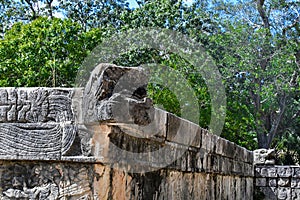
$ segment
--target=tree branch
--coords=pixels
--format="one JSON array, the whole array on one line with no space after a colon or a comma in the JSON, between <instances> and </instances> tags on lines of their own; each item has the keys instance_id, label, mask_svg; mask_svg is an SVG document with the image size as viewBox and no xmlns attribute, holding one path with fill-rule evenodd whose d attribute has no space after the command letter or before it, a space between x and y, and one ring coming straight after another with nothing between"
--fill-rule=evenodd
<instances>
[{"instance_id":1,"label":"tree branch","mask_svg":"<svg viewBox=\"0 0 300 200\"><path fill-rule=\"evenodd\" d=\"M264 27L268 29L269 31L270 29L270 25L269 20L263 7L264 5L265 0L257 0L257 9L263 22Z\"/></svg>"},{"instance_id":2,"label":"tree branch","mask_svg":"<svg viewBox=\"0 0 300 200\"><path fill-rule=\"evenodd\" d=\"M34 10L34 6L33 3L29 0L25 0L25 2L29 5L30 9L31 10L33 15L32 18L33 20L37 18L38 17L35 8Z\"/></svg>"},{"instance_id":3,"label":"tree branch","mask_svg":"<svg viewBox=\"0 0 300 200\"><path fill-rule=\"evenodd\" d=\"M50 10L48 10L50 18L53 18L53 13L52 6L53 0L46 0L47 4L49 8L48 9Z\"/></svg>"},{"instance_id":4,"label":"tree branch","mask_svg":"<svg viewBox=\"0 0 300 200\"><path fill-rule=\"evenodd\" d=\"M279 114L278 114L276 119L275 120L272 125L272 127L268 134L268 140L267 147L270 148L272 141L276 134L278 130L278 127L282 119L284 112L285 112L286 104L287 94L286 96L285 92L280 100L279 105L280 103L279 110Z\"/></svg>"}]
</instances>

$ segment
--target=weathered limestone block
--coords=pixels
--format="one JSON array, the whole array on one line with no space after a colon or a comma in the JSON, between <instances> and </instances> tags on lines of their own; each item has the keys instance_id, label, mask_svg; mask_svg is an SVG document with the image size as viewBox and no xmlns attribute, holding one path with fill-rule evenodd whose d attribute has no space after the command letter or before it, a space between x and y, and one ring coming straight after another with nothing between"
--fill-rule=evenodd
<instances>
[{"instance_id":1,"label":"weathered limestone block","mask_svg":"<svg viewBox=\"0 0 300 200\"><path fill-rule=\"evenodd\" d=\"M246 192L245 199L253 199L254 190L253 185L254 185L254 181L252 177L248 177L244 178L246 179Z\"/></svg>"},{"instance_id":2,"label":"weathered limestone block","mask_svg":"<svg viewBox=\"0 0 300 200\"><path fill-rule=\"evenodd\" d=\"M202 143L201 148L205 149L208 153L214 153L216 151L216 147L218 138L219 137L215 135L206 130L203 130L202 133Z\"/></svg>"},{"instance_id":3,"label":"weathered limestone block","mask_svg":"<svg viewBox=\"0 0 300 200\"><path fill-rule=\"evenodd\" d=\"M244 170L243 175L245 176L254 177L255 175L254 168L253 164L245 163L244 164Z\"/></svg>"},{"instance_id":4,"label":"weathered limestone block","mask_svg":"<svg viewBox=\"0 0 300 200\"><path fill-rule=\"evenodd\" d=\"M0 88L0 122L13 122L11 123L19 122L26 123L49 122L59 122L74 121L74 117L71 106L71 101L73 93L73 89L39 88Z\"/></svg>"},{"instance_id":5,"label":"weathered limestone block","mask_svg":"<svg viewBox=\"0 0 300 200\"><path fill-rule=\"evenodd\" d=\"M221 169L222 173L226 174L230 174L232 169L232 162L234 162L230 159L225 157L223 157L222 170Z\"/></svg>"},{"instance_id":6,"label":"weathered limestone block","mask_svg":"<svg viewBox=\"0 0 300 200\"><path fill-rule=\"evenodd\" d=\"M277 183L279 187L289 187L290 185L290 179L288 178L279 178L278 181L278 183Z\"/></svg>"},{"instance_id":7,"label":"weathered limestone block","mask_svg":"<svg viewBox=\"0 0 300 200\"><path fill-rule=\"evenodd\" d=\"M175 116L175 115L168 113L167 118L168 116L167 133L167 140L173 142L189 146L192 146L200 148L202 134L201 136L201 128L197 125L193 123Z\"/></svg>"},{"instance_id":8,"label":"weathered limestone block","mask_svg":"<svg viewBox=\"0 0 300 200\"><path fill-rule=\"evenodd\" d=\"M220 171L219 169L219 165L220 157L219 159L218 155L211 154L209 157L209 159L208 164L209 164L208 168L208 172L218 173Z\"/></svg>"},{"instance_id":9,"label":"weathered limestone block","mask_svg":"<svg viewBox=\"0 0 300 200\"><path fill-rule=\"evenodd\" d=\"M291 187L294 188L300 188L300 179L298 178L292 178L291 181Z\"/></svg>"},{"instance_id":10,"label":"weathered limestone block","mask_svg":"<svg viewBox=\"0 0 300 200\"><path fill-rule=\"evenodd\" d=\"M265 178L256 178L256 186L261 187L265 187L267 183L267 179Z\"/></svg>"},{"instance_id":11,"label":"weathered limestone block","mask_svg":"<svg viewBox=\"0 0 300 200\"><path fill-rule=\"evenodd\" d=\"M292 175L292 168L284 166L277 166L277 173L279 177L291 177Z\"/></svg>"},{"instance_id":12,"label":"weathered limestone block","mask_svg":"<svg viewBox=\"0 0 300 200\"><path fill-rule=\"evenodd\" d=\"M244 175L244 163L240 161L237 161L233 160L233 164L232 171L231 170L232 174L237 175Z\"/></svg>"},{"instance_id":13,"label":"weathered limestone block","mask_svg":"<svg viewBox=\"0 0 300 200\"><path fill-rule=\"evenodd\" d=\"M238 161L241 162L247 162L247 159L245 155L244 154L244 148L242 148L236 144L234 144L235 146L235 152L233 154L233 159Z\"/></svg>"},{"instance_id":14,"label":"weathered limestone block","mask_svg":"<svg viewBox=\"0 0 300 200\"><path fill-rule=\"evenodd\" d=\"M254 164L259 164L270 165L274 165L275 163L274 155L275 151L274 149L258 149L253 151L254 157Z\"/></svg>"},{"instance_id":15,"label":"weathered limestone block","mask_svg":"<svg viewBox=\"0 0 300 200\"><path fill-rule=\"evenodd\" d=\"M139 138L147 138L152 140L156 140L160 142L162 142L166 140L167 136L167 112L157 108L154 108L154 114L153 119L149 124L145 125L132 124L122 123L118 123L117 126L124 132L129 135Z\"/></svg>"},{"instance_id":16,"label":"weathered limestone block","mask_svg":"<svg viewBox=\"0 0 300 200\"><path fill-rule=\"evenodd\" d=\"M268 185L268 186L273 187L277 187L277 179L271 178L269 178Z\"/></svg>"},{"instance_id":17,"label":"weathered limestone block","mask_svg":"<svg viewBox=\"0 0 300 200\"><path fill-rule=\"evenodd\" d=\"M244 153L245 161L248 163L252 165L253 163L254 157L254 153L252 151L248 150L245 148L244 149Z\"/></svg>"},{"instance_id":18,"label":"weathered limestone block","mask_svg":"<svg viewBox=\"0 0 300 200\"><path fill-rule=\"evenodd\" d=\"M292 168L293 172L293 177L300 178L300 167L294 167Z\"/></svg>"},{"instance_id":19,"label":"weathered limestone block","mask_svg":"<svg viewBox=\"0 0 300 200\"><path fill-rule=\"evenodd\" d=\"M237 154L237 146L233 143L229 141L219 137L216 142L215 146L216 150L215 151L216 153L226 157L234 159Z\"/></svg>"},{"instance_id":20,"label":"weathered limestone block","mask_svg":"<svg viewBox=\"0 0 300 200\"><path fill-rule=\"evenodd\" d=\"M110 122L134 124L145 125L149 124L153 119L153 111L152 100L147 97L146 90L148 79L144 71L138 68L123 67L119 67L115 65L107 64L100 64L94 69L84 90L83 109L83 119L86 124L106 121Z\"/></svg>"},{"instance_id":21,"label":"weathered limestone block","mask_svg":"<svg viewBox=\"0 0 300 200\"><path fill-rule=\"evenodd\" d=\"M34 162L14 162L2 161L0 169L0 198L3 199L72 199L81 199L85 198L90 199L95 199L92 185L94 177L101 176L94 171L93 165L70 163L56 163Z\"/></svg>"},{"instance_id":22,"label":"weathered limestone block","mask_svg":"<svg viewBox=\"0 0 300 200\"><path fill-rule=\"evenodd\" d=\"M296 200L300 199L300 189L292 189L292 198L290 199L295 200Z\"/></svg>"},{"instance_id":23,"label":"weathered limestone block","mask_svg":"<svg viewBox=\"0 0 300 200\"><path fill-rule=\"evenodd\" d=\"M278 187L278 192L277 196L279 200L286 200L291 199L291 188L285 187Z\"/></svg>"}]
</instances>

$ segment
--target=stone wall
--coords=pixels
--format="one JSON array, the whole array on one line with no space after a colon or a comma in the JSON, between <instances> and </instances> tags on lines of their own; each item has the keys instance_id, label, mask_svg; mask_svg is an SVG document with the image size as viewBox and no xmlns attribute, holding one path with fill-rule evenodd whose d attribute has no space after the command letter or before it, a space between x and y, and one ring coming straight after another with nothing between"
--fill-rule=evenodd
<instances>
[{"instance_id":1,"label":"stone wall","mask_svg":"<svg viewBox=\"0 0 300 200\"><path fill-rule=\"evenodd\" d=\"M257 165L255 168L255 177L256 197L262 199L278 199L282 200L291 199L296 200L300 199L300 166L289 166L267 165Z\"/></svg>"},{"instance_id":2,"label":"stone wall","mask_svg":"<svg viewBox=\"0 0 300 200\"><path fill-rule=\"evenodd\" d=\"M211 133L193 123L175 116L162 110L152 107L150 99L146 97L144 85L146 80L141 72L132 68L119 67L112 65L101 65L92 74L86 88L0 88L0 157L1 161L0 174L0 199L175 199L253 199L253 182L254 178L253 159L253 153ZM139 84L143 83L143 87L136 87L130 96L124 85L116 92L118 79L131 70L129 81Z\"/></svg>"}]
</instances>

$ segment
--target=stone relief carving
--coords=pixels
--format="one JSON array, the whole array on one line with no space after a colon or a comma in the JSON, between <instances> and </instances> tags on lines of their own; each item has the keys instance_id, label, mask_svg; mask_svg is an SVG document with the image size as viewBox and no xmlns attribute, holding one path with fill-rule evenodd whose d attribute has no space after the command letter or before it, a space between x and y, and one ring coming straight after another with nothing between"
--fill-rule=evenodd
<instances>
[{"instance_id":1,"label":"stone relief carving","mask_svg":"<svg viewBox=\"0 0 300 200\"><path fill-rule=\"evenodd\" d=\"M77 118L83 121L79 121L78 130L76 137L73 144L66 153L66 155L75 155L92 156L94 155L93 150L94 148L92 143L93 131L88 127L96 124L107 123L118 125L123 124L130 126L130 124L144 126L150 124L153 119L155 114L153 104L151 99L147 97L147 91L146 91L148 80L144 72L138 68L122 67L110 64L101 64L93 70L89 79L83 92L82 107L82 116ZM130 127L134 129L138 127ZM78 150L75 149L80 149L80 153Z\"/></svg>"},{"instance_id":2,"label":"stone relief carving","mask_svg":"<svg viewBox=\"0 0 300 200\"><path fill-rule=\"evenodd\" d=\"M282 200L291 199L291 188L282 187L278 187L278 196L277 196L279 200Z\"/></svg>"},{"instance_id":3,"label":"stone relief carving","mask_svg":"<svg viewBox=\"0 0 300 200\"><path fill-rule=\"evenodd\" d=\"M59 159L61 155L65 153L69 148L73 142L77 130L75 125L71 124L64 124L64 125L53 123L38 124L32 123L0 123L0 140L1 144L0 151L0 156L11 156L11 158L19 158L24 157L31 158L35 158L37 157L45 159Z\"/></svg>"},{"instance_id":4,"label":"stone relief carving","mask_svg":"<svg viewBox=\"0 0 300 200\"><path fill-rule=\"evenodd\" d=\"M17 159L59 159L63 156L84 156L89 157L92 153L92 140L93 134L89 129L89 124L98 123L123 123L143 126L148 124L154 119L154 109L151 98L147 98L146 86L147 88L147 77L143 71L137 68L123 67L107 64L100 64L93 72L82 94L78 90L68 89L34 88L0 88L0 141L3 145L0 148L0 156L4 157L7 156ZM76 108L81 101L82 109L74 109L74 102Z\"/></svg>"},{"instance_id":5,"label":"stone relief carving","mask_svg":"<svg viewBox=\"0 0 300 200\"><path fill-rule=\"evenodd\" d=\"M3 157L26 159L59 159L61 154L65 154L72 144L74 140L77 130L74 120L74 114L72 108L72 100L73 90L69 89L33 88L0 88L0 141L2 145L0 147L0 156Z\"/></svg>"},{"instance_id":6,"label":"stone relief carving","mask_svg":"<svg viewBox=\"0 0 300 200\"><path fill-rule=\"evenodd\" d=\"M55 121L53 122L73 121L74 116L71 107L72 90L55 89L33 88L24 88L20 89L10 88L0 88L0 122L22 122L27 123L42 122Z\"/></svg>"},{"instance_id":7,"label":"stone relief carving","mask_svg":"<svg viewBox=\"0 0 300 200\"><path fill-rule=\"evenodd\" d=\"M261 191L265 194L265 199L299 199L300 195L300 180L297 175L299 171L300 167L298 166L270 166L258 165L254 167L256 172L255 176L256 178L255 186L257 191ZM268 184L266 186L262 184L260 180L267 180ZM272 188L276 188L276 192L273 191Z\"/></svg>"},{"instance_id":8,"label":"stone relief carving","mask_svg":"<svg viewBox=\"0 0 300 200\"><path fill-rule=\"evenodd\" d=\"M92 181L94 176L98 174L93 171L92 166L72 164L54 164L46 163L48 164L34 163L11 163L5 166L2 165L1 179L0 200L17 199L40 200L73 199L93 199Z\"/></svg>"},{"instance_id":9,"label":"stone relief carving","mask_svg":"<svg viewBox=\"0 0 300 200\"><path fill-rule=\"evenodd\" d=\"M294 179L294 177L291 181L291 187L294 188L300 188L300 179Z\"/></svg>"},{"instance_id":10,"label":"stone relief carving","mask_svg":"<svg viewBox=\"0 0 300 200\"><path fill-rule=\"evenodd\" d=\"M300 189L292 189L292 199L295 200L300 199Z\"/></svg>"},{"instance_id":11,"label":"stone relief carving","mask_svg":"<svg viewBox=\"0 0 300 200\"><path fill-rule=\"evenodd\" d=\"M277 167L277 173L279 177L291 177L292 175L292 168L288 167Z\"/></svg>"},{"instance_id":12,"label":"stone relief carving","mask_svg":"<svg viewBox=\"0 0 300 200\"><path fill-rule=\"evenodd\" d=\"M275 154L275 150L273 149L258 149L253 151L254 155L254 164L260 164L273 165L275 164L275 160L274 158Z\"/></svg>"},{"instance_id":13,"label":"stone relief carving","mask_svg":"<svg viewBox=\"0 0 300 200\"><path fill-rule=\"evenodd\" d=\"M39 199L43 200L50 199L57 199L59 192L59 180L61 176L58 170L51 166L47 167L39 165L33 166L27 166L20 164L16 164L8 167L4 170L3 174L6 178L2 178L1 187L3 191L2 194L2 199Z\"/></svg>"},{"instance_id":14,"label":"stone relief carving","mask_svg":"<svg viewBox=\"0 0 300 200\"><path fill-rule=\"evenodd\" d=\"M286 187L289 186L290 182L291 181L287 178L279 178L278 182L278 186Z\"/></svg>"},{"instance_id":15,"label":"stone relief carving","mask_svg":"<svg viewBox=\"0 0 300 200\"><path fill-rule=\"evenodd\" d=\"M300 178L300 168L293 168L293 177L295 177Z\"/></svg>"}]
</instances>

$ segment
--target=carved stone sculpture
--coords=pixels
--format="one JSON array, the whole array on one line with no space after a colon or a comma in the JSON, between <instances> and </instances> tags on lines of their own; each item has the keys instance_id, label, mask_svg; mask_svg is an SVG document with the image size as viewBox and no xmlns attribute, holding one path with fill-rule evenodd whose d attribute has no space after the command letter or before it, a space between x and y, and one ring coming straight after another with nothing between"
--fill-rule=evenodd
<instances>
[{"instance_id":1,"label":"carved stone sculpture","mask_svg":"<svg viewBox=\"0 0 300 200\"><path fill-rule=\"evenodd\" d=\"M275 160L274 158L275 154L275 150L273 149L258 149L253 151L254 155L254 164L260 164L273 165L275 164Z\"/></svg>"},{"instance_id":2,"label":"carved stone sculpture","mask_svg":"<svg viewBox=\"0 0 300 200\"><path fill-rule=\"evenodd\" d=\"M84 90L83 109L83 117L84 123L106 122L127 123L142 125L148 125L153 119L153 109L152 100L147 97L146 89L148 81L146 73L142 70L138 68L122 67L109 64L100 64L94 69L88 82Z\"/></svg>"},{"instance_id":3,"label":"carved stone sculpture","mask_svg":"<svg viewBox=\"0 0 300 200\"><path fill-rule=\"evenodd\" d=\"M67 89L53 88L0 88L0 158L35 160L59 160L63 157L74 156L82 156L89 157L93 154L92 151L91 141L93 134L88 128L89 125L105 123L123 123L143 126L148 124L153 120L154 110L151 99L147 97L146 89L148 80L145 72L140 68L121 67L109 64L100 64L93 71L85 88L71 88ZM74 94L77 92L83 95ZM74 105L75 101L78 105Z\"/></svg>"}]
</instances>

